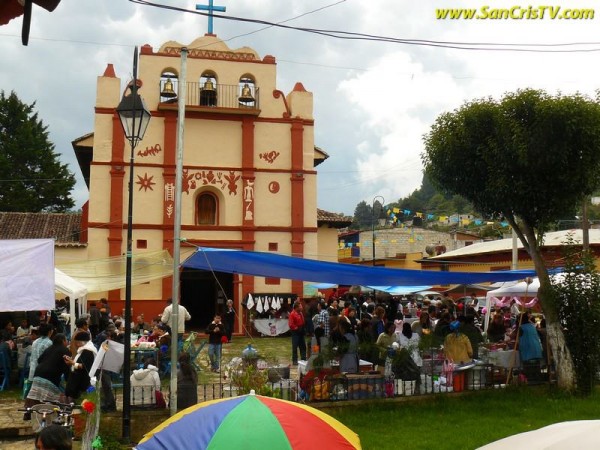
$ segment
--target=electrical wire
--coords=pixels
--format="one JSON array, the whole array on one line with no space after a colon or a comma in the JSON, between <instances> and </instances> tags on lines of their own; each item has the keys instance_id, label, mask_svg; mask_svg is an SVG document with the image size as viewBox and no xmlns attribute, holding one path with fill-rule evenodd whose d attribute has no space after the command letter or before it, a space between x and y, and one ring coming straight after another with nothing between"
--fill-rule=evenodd
<instances>
[{"instance_id":1,"label":"electrical wire","mask_svg":"<svg viewBox=\"0 0 600 450\"><path fill-rule=\"evenodd\" d=\"M311 14L318 12L345 2L347 0L340 0L335 3L324 6L293 17L276 23L281 24L292 21ZM224 40L226 42L236 39L240 37L243 37L257 33L273 27L275 25L269 25L262 28L246 33L240 34Z\"/></svg>"},{"instance_id":2,"label":"electrical wire","mask_svg":"<svg viewBox=\"0 0 600 450\"><path fill-rule=\"evenodd\" d=\"M225 20L265 25L269 28L274 27L315 34L338 39L383 42L399 44L443 48L461 50L490 51L529 52L540 53L577 53L596 52L600 51L600 42L536 43L510 43L476 42L444 41L421 39L407 39L345 31L298 27L257 19L252 19L191 10L173 6L163 5L144 0L129 0L130 2L146 6L186 13L217 18ZM563 48L561 47L598 46L593 48Z\"/></svg>"}]
</instances>

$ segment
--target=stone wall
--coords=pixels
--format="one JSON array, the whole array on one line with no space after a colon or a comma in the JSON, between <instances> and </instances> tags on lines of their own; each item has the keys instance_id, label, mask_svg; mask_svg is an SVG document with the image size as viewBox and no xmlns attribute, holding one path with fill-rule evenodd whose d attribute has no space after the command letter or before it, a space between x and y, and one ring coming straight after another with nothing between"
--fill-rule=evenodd
<instances>
[{"instance_id":1,"label":"stone wall","mask_svg":"<svg viewBox=\"0 0 600 450\"><path fill-rule=\"evenodd\" d=\"M452 234L444 232L440 232L422 228L411 227L413 228L387 228L375 230L375 253L376 259L395 258L398 254L418 252L422 252L423 256L427 256L426 247L431 246L444 246L448 252L463 247L470 241L456 240ZM362 260L368 260L373 259L372 240L372 231L364 231L360 233L360 255ZM480 242L474 238L473 242Z\"/></svg>"}]
</instances>

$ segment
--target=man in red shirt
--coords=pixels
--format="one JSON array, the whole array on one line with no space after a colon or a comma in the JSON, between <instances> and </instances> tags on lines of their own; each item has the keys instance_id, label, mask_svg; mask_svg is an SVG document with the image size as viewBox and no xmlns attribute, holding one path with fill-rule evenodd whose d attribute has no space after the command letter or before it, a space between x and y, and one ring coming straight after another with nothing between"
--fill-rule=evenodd
<instances>
[{"instance_id":1,"label":"man in red shirt","mask_svg":"<svg viewBox=\"0 0 600 450\"><path fill-rule=\"evenodd\" d=\"M292 336L292 361L293 365L297 365L298 361L298 350L300 350L300 355L302 360L306 360L305 325L305 319L303 313L303 307L301 301L297 300L294 304L293 309L289 316L288 322Z\"/></svg>"}]
</instances>

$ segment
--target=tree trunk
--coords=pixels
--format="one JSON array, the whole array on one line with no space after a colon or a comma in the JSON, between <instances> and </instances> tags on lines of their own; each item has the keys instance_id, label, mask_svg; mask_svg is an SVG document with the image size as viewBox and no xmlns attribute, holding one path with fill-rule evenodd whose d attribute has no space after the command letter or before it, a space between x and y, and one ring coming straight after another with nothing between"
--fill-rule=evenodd
<instances>
[{"instance_id":1,"label":"tree trunk","mask_svg":"<svg viewBox=\"0 0 600 450\"><path fill-rule=\"evenodd\" d=\"M563 331L559 323L555 322L551 324L547 322L547 337L553 359L555 365L557 380L557 384L559 388L571 391L575 390L575 381L576 377L571 355L566 343Z\"/></svg>"},{"instance_id":2,"label":"tree trunk","mask_svg":"<svg viewBox=\"0 0 600 450\"><path fill-rule=\"evenodd\" d=\"M571 354L567 346L563 330L560 324L558 312L558 299L551 285L545 262L542 257L541 250L535 235L534 229L526 224L520 224L521 228L515 228L515 230L522 240L525 238L528 242L524 244L534 264L536 272L540 282L540 287L538 291L538 298L541 303L547 326L547 336L556 372L557 380L557 384L560 388L571 391L575 389L575 370Z\"/></svg>"}]
</instances>

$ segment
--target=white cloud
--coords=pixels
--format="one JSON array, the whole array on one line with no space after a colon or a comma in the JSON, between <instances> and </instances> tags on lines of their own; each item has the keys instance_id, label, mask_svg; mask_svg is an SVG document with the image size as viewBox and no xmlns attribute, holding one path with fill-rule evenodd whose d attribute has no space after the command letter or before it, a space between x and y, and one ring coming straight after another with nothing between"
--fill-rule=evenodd
<instances>
[{"instance_id":1,"label":"white cloud","mask_svg":"<svg viewBox=\"0 0 600 450\"><path fill-rule=\"evenodd\" d=\"M404 52L399 51L388 54L376 61L368 72L360 73L340 83L339 90L355 108L360 109L365 115L365 121L361 125L361 131L367 135L371 135L372 142L368 145L364 142L359 146L355 163L360 174L360 180L367 187L364 200L383 191L387 193L386 201L391 202L407 195L419 186L422 178L420 156L423 149L422 138L431 125L430 119L442 112L451 108L462 99L462 88L447 74L439 71L431 72L426 70L421 63L413 61L410 55Z\"/></svg>"}]
</instances>

